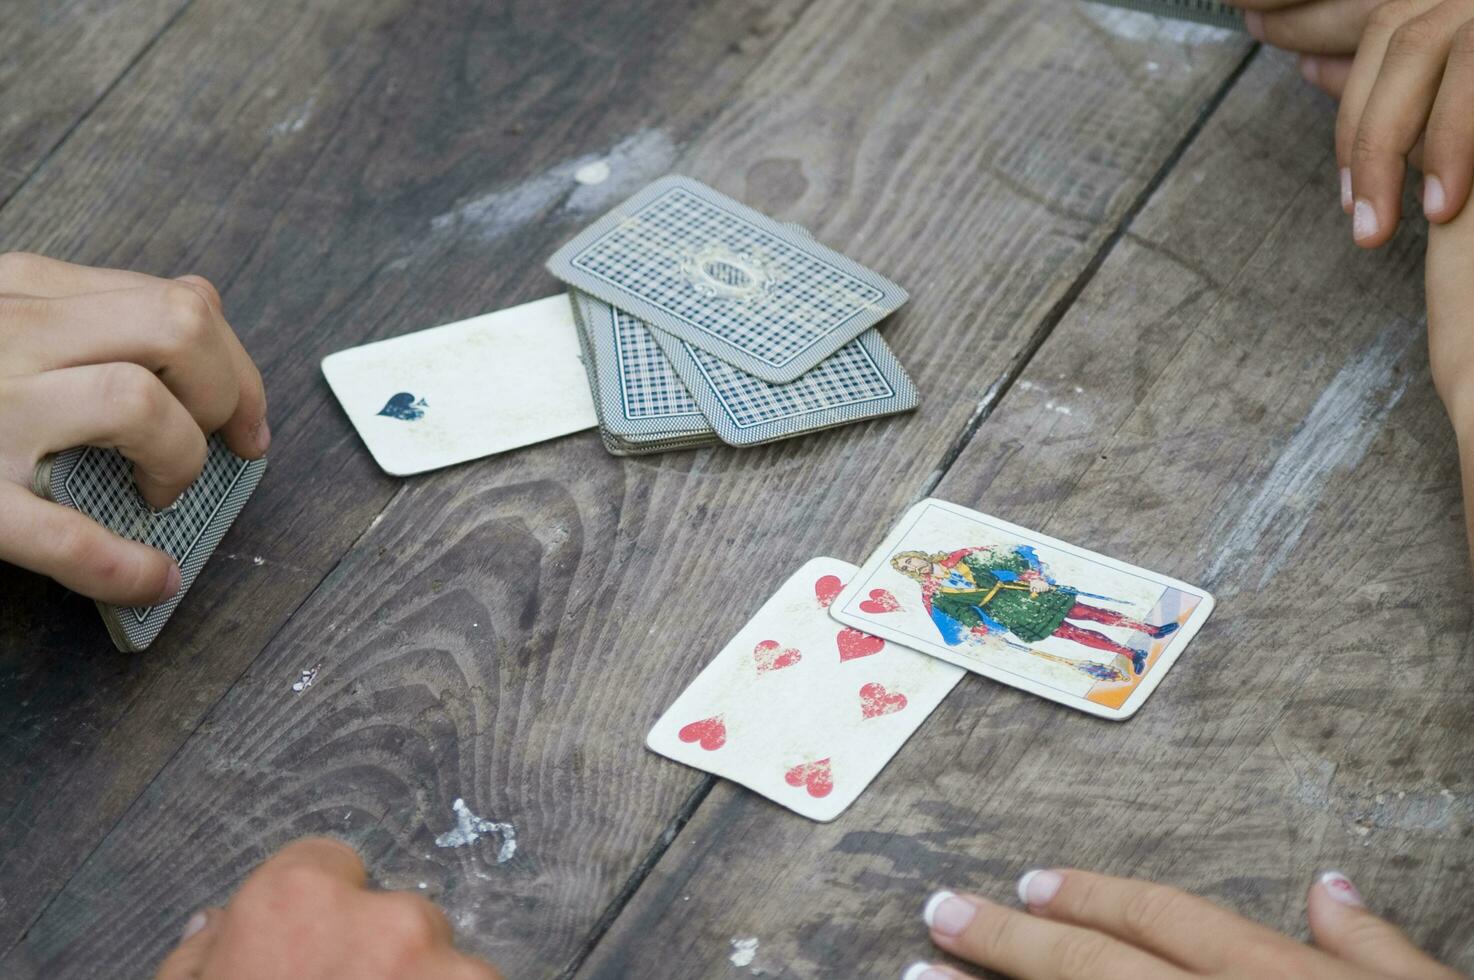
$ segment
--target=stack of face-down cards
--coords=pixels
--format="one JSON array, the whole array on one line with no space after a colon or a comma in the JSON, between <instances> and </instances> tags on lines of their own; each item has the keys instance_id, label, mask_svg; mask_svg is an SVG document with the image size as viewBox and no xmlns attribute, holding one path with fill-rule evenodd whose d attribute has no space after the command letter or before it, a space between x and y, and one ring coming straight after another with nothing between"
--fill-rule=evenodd
<instances>
[{"instance_id":1,"label":"stack of face-down cards","mask_svg":"<svg viewBox=\"0 0 1474 980\"><path fill-rule=\"evenodd\" d=\"M664 756L736 781L805 816L821 821L836 818L860 793L968 670L1105 719L1124 720L1138 711L1214 608L1212 596L1194 587L942 500L928 499L914 506L861 568L830 558L815 558L792 575L667 710L648 735L647 746Z\"/></svg>"},{"instance_id":2,"label":"stack of face-down cards","mask_svg":"<svg viewBox=\"0 0 1474 980\"><path fill-rule=\"evenodd\" d=\"M874 326L908 298L903 288L816 242L804 229L775 221L695 181L671 175L653 183L585 230L551 257L547 268L569 285L605 446L616 455L647 453L723 442L736 447L751 446L912 409L919 403L916 389Z\"/></svg>"},{"instance_id":3,"label":"stack of face-down cards","mask_svg":"<svg viewBox=\"0 0 1474 980\"><path fill-rule=\"evenodd\" d=\"M155 509L138 494L131 462L115 449L85 446L46 456L33 473L32 489L39 496L83 513L119 535L165 552L177 562L181 573L181 589L170 599L149 607L122 607L98 601L97 605L114 645L122 652L137 652L147 649L163 629L259 483L267 465L265 458L249 461L233 455L218 434L208 437L205 463L200 476L167 508Z\"/></svg>"}]
</instances>

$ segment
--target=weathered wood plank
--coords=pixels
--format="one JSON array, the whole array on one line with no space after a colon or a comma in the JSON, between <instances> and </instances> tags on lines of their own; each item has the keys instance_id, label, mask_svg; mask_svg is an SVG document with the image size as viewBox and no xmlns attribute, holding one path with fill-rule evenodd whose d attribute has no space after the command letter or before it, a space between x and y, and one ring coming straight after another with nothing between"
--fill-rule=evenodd
<instances>
[{"instance_id":1,"label":"weathered wood plank","mask_svg":"<svg viewBox=\"0 0 1474 980\"><path fill-rule=\"evenodd\" d=\"M1421 232L1408 228L1386 253L1356 251L1335 198L1331 106L1305 89L1288 58L1261 54L940 485L937 494L1211 588L1220 603L1208 626L1137 718L1114 726L980 678L965 679L849 813L827 826L806 822L724 781L714 787L579 976L725 976L731 937L757 936L762 976L896 977L908 961L937 958L918 915L934 887L966 888L1010 902L1016 876L1033 866L1078 866L1175 882L1293 934L1304 934L1303 892L1318 869L1344 868L1377 907L1453 966L1474 969L1467 896L1474 883L1474 744L1469 713L1471 620L1454 445L1428 377L1422 322ZM860 534L849 558L878 543L900 506Z\"/></svg>"},{"instance_id":2,"label":"weathered wood plank","mask_svg":"<svg viewBox=\"0 0 1474 980\"><path fill-rule=\"evenodd\" d=\"M863 5L819 0L782 36L678 167L790 219L909 285L916 299L887 332L927 396L920 414L748 452L716 451L618 462L589 434L412 482L243 677L1 966L58 977L81 975L104 955L124 975L146 972L196 904L221 900L254 862L294 834L334 831L364 848L383 882L426 888L447 905L466 942L517 976L551 976L574 964L591 931L701 778L643 752L646 727L787 568L818 552L855 553L944 456L990 385L1001 377L1244 52L1243 40L1205 31L1192 36L1181 68L1156 81L1145 66L1153 37L1117 37L1081 47L1082 20L1072 3L893 2ZM521 847L512 863L496 867L485 849L437 850L457 796L478 813L518 823ZM517 248L540 258L547 236L566 234L576 216L562 216L542 235L518 235ZM660 79L685 93L705 80L705 69L683 64ZM318 683L298 698L288 692L299 668L322 660ZM497 213L475 203L459 212L469 232ZM552 291L550 280L532 276L518 290ZM340 421L311 420L346 439Z\"/></svg>"},{"instance_id":3,"label":"weathered wood plank","mask_svg":"<svg viewBox=\"0 0 1474 980\"><path fill-rule=\"evenodd\" d=\"M51 152L191 0L71 0L7 0L0 27L0 103L0 207ZM6 247L8 235L0 231L0 248Z\"/></svg>"},{"instance_id":4,"label":"weathered wood plank","mask_svg":"<svg viewBox=\"0 0 1474 980\"><path fill-rule=\"evenodd\" d=\"M402 485L378 473L319 377L317 360L331 350L518 302L552 291L539 270L543 255L614 199L665 170L680 145L724 99L805 0L745 4L628 2L546 5L337 0L246 5L201 0L0 215L7 243L79 261L135 267L164 274L200 271L221 285L232 321L266 374L276 435L268 478L173 623L145 657L115 655L90 604L32 576L0 567L0 740L8 764L0 769L0 952L10 948L201 719ZM612 149L616 175L605 184L576 191L576 161ZM695 92L672 81L697 77L704 83Z\"/></svg>"}]
</instances>

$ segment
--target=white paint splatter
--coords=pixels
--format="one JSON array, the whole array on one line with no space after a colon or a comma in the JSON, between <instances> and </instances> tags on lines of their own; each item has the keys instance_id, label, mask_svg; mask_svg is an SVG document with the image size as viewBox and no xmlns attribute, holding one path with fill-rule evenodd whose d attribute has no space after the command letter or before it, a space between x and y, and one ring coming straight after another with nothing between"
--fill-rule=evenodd
<instances>
[{"instance_id":1,"label":"white paint splatter","mask_svg":"<svg viewBox=\"0 0 1474 980\"><path fill-rule=\"evenodd\" d=\"M1355 467L1361 460L1406 389L1406 372L1400 378L1394 371L1407 348L1420 333L1400 323L1388 329L1338 371L1289 440L1257 492L1236 514L1226 514L1210 539L1224 542L1208 575L1210 582L1230 568L1237 574L1246 568L1258 566L1260 589L1274 579L1307 528L1324 485L1337 469ZM1266 559L1261 543L1273 531L1277 543Z\"/></svg>"},{"instance_id":2,"label":"white paint splatter","mask_svg":"<svg viewBox=\"0 0 1474 980\"><path fill-rule=\"evenodd\" d=\"M603 159L581 166L574 174L574 179L578 184L593 185L601 184L608 180L611 174L611 169L608 161Z\"/></svg>"},{"instance_id":3,"label":"white paint splatter","mask_svg":"<svg viewBox=\"0 0 1474 980\"><path fill-rule=\"evenodd\" d=\"M1149 14L1112 8L1096 3L1081 3L1074 5L1077 10L1115 37L1130 41L1167 41L1186 45L1225 40L1234 36L1235 32L1214 26L1153 16Z\"/></svg>"},{"instance_id":4,"label":"white paint splatter","mask_svg":"<svg viewBox=\"0 0 1474 980\"><path fill-rule=\"evenodd\" d=\"M515 826L510 823L490 821L477 816L470 811L463 799L457 797L452 806L457 818L456 828L438 836L435 841L436 846L443 848L456 848L474 843L484 835L494 834L500 836L501 844L495 859L497 864L507 863L514 855L517 847Z\"/></svg>"},{"instance_id":5,"label":"white paint splatter","mask_svg":"<svg viewBox=\"0 0 1474 980\"><path fill-rule=\"evenodd\" d=\"M259 567L265 564L265 560L263 557L258 555L252 559L253 565Z\"/></svg>"},{"instance_id":6,"label":"white paint splatter","mask_svg":"<svg viewBox=\"0 0 1474 980\"><path fill-rule=\"evenodd\" d=\"M759 940L755 937L735 938L731 940L732 952L729 957L730 962L736 967L744 967L751 964L756 955L759 944Z\"/></svg>"},{"instance_id":7,"label":"white paint splatter","mask_svg":"<svg viewBox=\"0 0 1474 980\"><path fill-rule=\"evenodd\" d=\"M311 687L315 681L323 665L322 661L314 665L314 666L301 670L299 679L292 686L292 690L296 693L300 693Z\"/></svg>"},{"instance_id":8,"label":"white paint splatter","mask_svg":"<svg viewBox=\"0 0 1474 980\"><path fill-rule=\"evenodd\" d=\"M1072 414L1071 409L1067 406L1050 401L1045 404L1045 409L1057 412L1067 416Z\"/></svg>"},{"instance_id":9,"label":"white paint splatter","mask_svg":"<svg viewBox=\"0 0 1474 980\"><path fill-rule=\"evenodd\" d=\"M276 136L282 136L301 131L309 120L316 105L317 97L313 95L290 111L289 116L271 127L271 133Z\"/></svg>"},{"instance_id":10,"label":"white paint splatter","mask_svg":"<svg viewBox=\"0 0 1474 980\"><path fill-rule=\"evenodd\" d=\"M485 240L500 238L537 219L562 201L562 211L578 213L601 212L646 183L668 171L678 151L669 136L661 129L646 129L625 138L603 154L589 154L561 162L543 173L512 186L482 195L430 220L432 233L467 231ZM580 178L598 176L607 172L598 182Z\"/></svg>"}]
</instances>

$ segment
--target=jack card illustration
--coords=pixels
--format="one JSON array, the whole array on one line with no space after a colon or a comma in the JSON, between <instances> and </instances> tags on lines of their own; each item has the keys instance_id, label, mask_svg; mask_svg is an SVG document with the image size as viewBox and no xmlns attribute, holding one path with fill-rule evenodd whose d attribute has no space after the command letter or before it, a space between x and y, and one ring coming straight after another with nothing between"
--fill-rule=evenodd
<instances>
[{"instance_id":1,"label":"jack card illustration","mask_svg":"<svg viewBox=\"0 0 1474 980\"><path fill-rule=\"evenodd\" d=\"M1137 711L1212 611L1214 600L1200 589L939 499L915 504L831 606L833 619L1057 702L1105 718L1124 720Z\"/></svg>"}]
</instances>

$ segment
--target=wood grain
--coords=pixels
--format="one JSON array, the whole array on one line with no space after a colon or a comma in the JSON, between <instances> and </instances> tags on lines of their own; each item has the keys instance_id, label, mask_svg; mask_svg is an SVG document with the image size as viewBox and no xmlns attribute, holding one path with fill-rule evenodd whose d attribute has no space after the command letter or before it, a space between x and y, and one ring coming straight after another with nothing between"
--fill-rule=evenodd
<instances>
[{"instance_id":1,"label":"wood grain","mask_svg":"<svg viewBox=\"0 0 1474 980\"><path fill-rule=\"evenodd\" d=\"M945 886L1012 903L1016 876L1034 866L1076 866L1173 882L1294 935L1304 935L1304 891L1318 870L1343 868L1374 904L1446 963L1474 970L1466 899L1474 878L1474 747L1469 738L1471 616L1454 443L1428 377L1422 328L1421 229L1407 227L1386 252L1359 253L1335 198L1331 105L1306 91L1289 58L1261 53L940 484L937 495L1208 587L1219 599L1212 619L1141 713L1122 725L1097 720L980 678L965 679L847 814L828 825L811 824L727 782L717 783L578 976L726 976L732 937L757 937L760 976L896 977L909 961L937 958L919 916L929 892ZM864 546L878 545L890 521L869 526Z\"/></svg>"},{"instance_id":2,"label":"wood grain","mask_svg":"<svg viewBox=\"0 0 1474 980\"><path fill-rule=\"evenodd\" d=\"M0 208L64 140L192 0L6 0L0 29L0 106ZM7 245L8 234L0 236L0 246Z\"/></svg>"},{"instance_id":3,"label":"wood grain","mask_svg":"<svg viewBox=\"0 0 1474 980\"><path fill-rule=\"evenodd\" d=\"M335 832L363 848L381 882L425 889L445 904L468 947L498 959L511 976L551 976L575 967L645 858L678 826L703 778L645 753L640 740L651 721L788 569L821 551L854 557L946 456L993 385L1006 375L1245 51L1243 40L1205 32L1186 40L1144 18L1104 21L1133 28L1081 45L1100 25L1067 3L848 3L818 0L794 22L747 34L715 21L684 32L759 58L676 165L815 233L908 286L916 298L886 331L926 396L920 413L749 452L713 451L622 462L604 455L592 433L412 481L213 710L0 966L21 975L82 976L104 957L122 975L146 974L196 905L221 900L260 857L301 832ZM492 239L523 262L520 284L494 297L509 302L552 290L550 281L524 271L584 218L551 209L543 226L504 235L494 220L520 198L446 200L429 194L388 202L385 220L416 229L431 212L451 215L459 246L485 259ZM465 283L421 258L422 281L397 280L387 229L370 289L377 302L333 313L333 343L342 346L351 315L372 311L362 334L392 331L417 301ZM320 453L341 467L367 466L337 415L315 396L287 420L303 435L277 470L305 476ZM519 825L519 856L498 867L484 848L437 849L458 796L476 813ZM687 97L713 77L709 66L672 57L648 76ZM387 153L365 160L323 149L327 173L414 169ZM612 104L547 118L547 148L588 123ZM330 263L362 259L349 226L319 233ZM337 296L318 296L320 268L293 278L320 320ZM262 334L271 368L297 357L305 341ZM1164 43L1181 57L1170 76L1154 81L1144 66ZM289 692L301 668L322 661L320 680L299 698ZM301 536L328 512L313 507L282 533ZM389 121L353 119L344 131L389 134ZM649 128L650 105L633 106L626 132ZM226 278L240 290L259 273L250 262ZM280 332L292 309L262 305ZM258 510L271 516L290 506L280 496ZM413 50L430 53L440 38L425 37Z\"/></svg>"},{"instance_id":4,"label":"wood grain","mask_svg":"<svg viewBox=\"0 0 1474 980\"><path fill-rule=\"evenodd\" d=\"M378 473L318 375L317 361L329 351L546 295L555 288L540 270L542 257L620 194L657 175L804 4L799 0L744 4L582 3L544 9L541 5L327 0L246 5L200 0L0 213L6 246L171 275L200 271L221 286L232 322L266 374L275 437L270 474L179 613L145 657L115 655L89 603L15 569L0 570L6 602L0 608L0 737L8 762L0 771L0 950L9 950L266 643L403 485ZM574 193L575 161L612 151L620 172L597 192ZM670 83L699 73L704 87L693 93Z\"/></svg>"}]
</instances>

